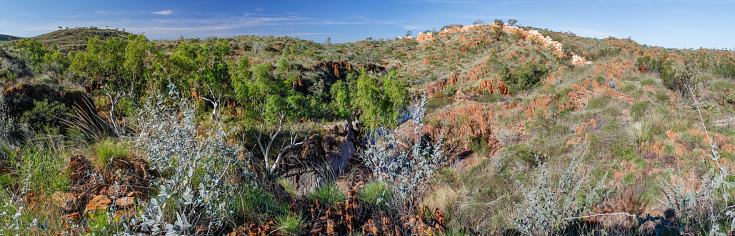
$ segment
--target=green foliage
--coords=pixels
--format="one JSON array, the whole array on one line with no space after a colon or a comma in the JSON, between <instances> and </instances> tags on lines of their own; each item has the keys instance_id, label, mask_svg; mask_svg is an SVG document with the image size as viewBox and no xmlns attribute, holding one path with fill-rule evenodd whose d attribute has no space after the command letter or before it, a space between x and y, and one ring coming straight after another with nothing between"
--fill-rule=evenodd
<instances>
[{"instance_id":1,"label":"green foliage","mask_svg":"<svg viewBox=\"0 0 735 236\"><path fill-rule=\"evenodd\" d=\"M636 59L636 67L640 69L642 69L650 73L657 73L661 74L664 70L664 68L671 65L671 62L667 62L667 56L663 56L658 58L651 58L650 56L646 56L644 57L640 57Z\"/></svg>"},{"instance_id":2,"label":"green foliage","mask_svg":"<svg viewBox=\"0 0 735 236\"><path fill-rule=\"evenodd\" d=\"M378 181L372 181L367 184L358 192L359 198L363 202L368 204L368 205L377 209L387 209L388 205L387 203L391 201L392 192L386 184Z\"/></svg>"},{"instance_id":3,"label":"green foliage","mask_svg":"<svg viewBox=\"0 0 735 236\"><path fill-rule=\"evenodd\" d=\"M68 172L64 172L66 159L63 153L53 148L60 144L50 141L42 141L37 143L32 143L25 146L18 152L12 154L10 158L10 166L16 173L17 179L24 188L23 191L28 192L38 192L49 196L57 191L65 191L69 189L70 185L68 178Z\"/></svg>"},{"instance_id":4,"label":"green foliage","mask_svg":"<svg viewBox=\"0 0 735 236\"><path fill-rule=\"evenodd\" d=\"M670 66L664 67L661 73L663 85L671 90L679 93L683 97L690 97L692 92L697 91L702 81L701 73L693 61L684 61L683 66L674 67Z\"/></svg>"},{"instance_id":5,"label":"green foliage","mask_svg":"<svg viewBox=\"0 0 735 236\"><path fill-rule=\"evenodd\" d=\"M714 70L713 70L715 74L722 76L726 78L731 78L731 79L735 78L735 60L731 59L728 61L724 61L718 62L714 64Z\"/></svg>"},{"instance_id":6,"label":"green foliage","mask_svg":"<svg viewBox=\"0 0 735 236\"><path fill-rule=\"evenodd\" d=\"M612 97L608 95L601 95L603 96L596 97L589 100L588 101L586 109L600 109L604 108L612 101Z\"/></svg>"},{"instance_id":7,"label":"green foliage","mask_svg":"<svg viewBox=\"0 0 735 236\"><path fill-rule=\"evenodd\" d=\"M62 103L55 101L49 103L47 99L43 101L34 101L34 108L23 113L20 119L20 122L29 124L32 128L38 132L44 132L52 134L57 134L61 132L59 128L62 124L62 120L66 119L69 115L69 109Z\"/></svg>"},{"instance_id":8,"label":"green foliage","mask_svg":"<svg viewBox=\"0 0 735 236\"><path fill-rule=\"evenodd\" d=\"M540 65L536 63L532 62L527 62L523 67L516 69L512 71L509 67L505 66L501 69L500 75L502 80L511 88L511 91L516 92L524 91L530 89L537 84L540 80L550 69L544 65Z\"/></svg>"},{"instance_id":9,"label":"green foliage","mask_svg":"<svg viewBox=\"0 0 735 236\"><path fill-rule=\"evenodd\" d=\"M409 98L407 86L404 82L398 80L398 76L397 72L393 71L380 79L370 76L365 70L361 70L360 75L351 74L345 82L339 81L332 86L330 93L333 99L331 103L335 114L338 118L343 118L350 119L353 111L360 111L359 120L364 123L367 130L375 130L380 127L386 127L391 129L397 126L400 115L404 114L405 109L409 102Z\"/></svg>"},{"instance_id":10,"label":"green foliage","mask_svg":"<svg viewBox=\"0 0 735 236\"><path fill-rule=\"evenodd\" d=\"M124 40L117 38L113 38L102 40L98 37L94 37L88 39L86 51L75 54L71 61L70 69L82 73L87 76L95 79L110 78L114 76L120 77L125 59L125 53L126 43Z\"/></svg>"},{"instance_id":11,"label":"green foliage","mask_svg":"<svg viewBox=\"0 0 735 236\"><path fill-rule=\"evenodd\" d=\"M640 120L640 118L645 117L648 113L649 112L652 105L650 101L643 101L632 104L630 110L630 116L634 118L634 120Z\"/></svg>"},{"instance_id":12,"label":"green foliage","mask_svg":"<svg viewBox=\"0 0 735 236\"><path fill-rule=\"evenodd\" d=\"M33 64L39 64L42 62L45 55L51 53L42 43L34 39L21 39L15 46L19 48L22 48L30 52L31 56L30 61Z\"/></svg>"},{"instance_id":13,"label":"green foliage","mask_svg":"<svg viewBox=\"0 0 735 236\"><path fill-rule=\"evenodd\" d=\"M288 204L277 201L273 194L261 188L257 188L248 186L245 186L236 193L229 206L234 218L237 222L244 221L257 221L261 223L266 223L272 216L285 216L288 212Z\"/></svg>"},{"instance_id":14,"label":"green foliage","mask_svg":"<svg viewBox=\"0 0 735 236\"><path fill-rule=\"evenodd\" d=\"M277 221L281 232L283 235L287 235L296 236L301 235L302 231L302 224L304 223L304 219L300 216L290 215L284 215L279 217Z\"/></svg>"},{"instance_id":15,"label":"green foliage","mask_svg":"<svg viewBox=\"0 0 735 236\"><path fill-rule=\"evenodd\" d=\"M251 78L250 69L250 60L244 57L237 60L235 69L233 75L231 75L231 86L233 87L235 99L240 103L248 101L249 86L249 82Z\"/></svg>"},{"instance_id":16,"label":"green foliage","mask_svg":"<svg viewBox=\"0 0 735 236\"><path fill-rule=\"evenodd\" d=\"M708 146L704 144L704 137L701 135L696 135L692 134L689 132L684 132L678 137L678 141L686 145L688 149L701 148L705 148Z\"/></svg>"},{"instance_id":17,"label":"green foliage","mask_svg":"<svg viewBox=\"0 0 735 236\"><path fill-rule=\"evenodd\" d=\"M449 97L453 96L456 92L456 89L454 85L448 85L444 88L443 93L444 95L448 97Z\"/></svg>"},{"instance_id":18,"label":"green foliage","mask_svg":"<svg viewBox=\"0 0 735 236\"><path fill-rule=\"evenodd\" d=\"M330 182L321 186L317 188L311 193L307 194L306 198L315 203L321 204L332 205L336 204L338 202L343 202L346 200L346 196L334 182Z\"/></svg>"},{"instance_id":19,"label":"green foliage","mask_svg":"<svg viewBox=\"0 0 735 236\"><path fill-rule=\"evenodd\" d=\"M143 35L138 35L136 36L131 34L128 38L128 42L124 51L124 60L122 67L126 76L132 78L135 82L140 78L145 78L150 76L151 70L151 63L152 58L147 55L150 53L154 53L155 49L150 41Z\"/></svg>"},{"instance_id":20,"label":"green foliage","mask_svg":"<svg viewBox=\"0 0 735 236\"><path fill-rule=\"evenodd\" d=\"M642 87L647 85L654 86L656 85L656 81L654 79L648 78L650 79L646 79L640 82Z\"/></svg>"},{"instance_id":21,"label":"green foliage","mask_svg":"<svg viewBox=\"0 0 735 236\"><path fill-rule=\"evenodd\" d=\"M621 92L628 94L629 94L637 89L637 86L636 88L635 84L629 82L625 82L622 88L621 87Z\"/></svg>"},{"instance_id":22,"label":"green foliage","mask_svg":"<svg viewBox=\"0 0 735 236\"><path fill-rule=\"evenodd\" d=\"M119 215L115 215L115 213L99 210L95 211L91 212L86 215L86 220L87 228L91 231L84 234L82 234L91 236L96 235L105 235L118 233L123 231L122 223L123 223L120 219Z\"/></svg>"},{"instance_id":23,"label":"green foliage","mask_svg":"<svg viewBox=\"0 0 735 236\"><path fill-rule=\"evenodd\" d=\"M98 166L105 167L114 159L117 158L127 159L127 157L130 152L130 150L126 143L113 139L105 139L96 144L97 155L96 158L96 162Z\"/></svg>"}]
</instances>

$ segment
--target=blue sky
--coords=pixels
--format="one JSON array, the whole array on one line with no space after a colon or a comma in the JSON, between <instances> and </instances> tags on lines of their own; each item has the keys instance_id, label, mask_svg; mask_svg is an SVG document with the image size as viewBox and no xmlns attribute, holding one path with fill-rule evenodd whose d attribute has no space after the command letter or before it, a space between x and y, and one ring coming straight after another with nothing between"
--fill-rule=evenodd
<instances>
[{"instance_id":1,"label":"blue sky","mask_svg":"<svg viewBox=\"0 0 735 236\"><path fill-rule=\"evenodd\" d=\"M323 43L328 36L336 43L362 40L368 37L389 39L404 35L410 30L415 35L425 30L440 29L443 25L454 24L470 25L477 19L490 23L495 19L517 19L519 25L550 29L555 31L572 32L580 36L605 38L609 36L632 39L642 44L672 48L735 48L735 0L681 0L675 1L653 0L590 0L543 1L535 0L503 1L450 0L322 1L303 0L299 1L215 1L133 0L124 1L74 0L66 1L0 0L0 33L26 37L38 35L56 30L58 26L67 27L79 27L90 26L125 29L129 32L142 33L152 39L174 39L180 36L205 38L210 36L225 37L240 35L258 35L291 36Z\"/></svg>"}]
</instances>

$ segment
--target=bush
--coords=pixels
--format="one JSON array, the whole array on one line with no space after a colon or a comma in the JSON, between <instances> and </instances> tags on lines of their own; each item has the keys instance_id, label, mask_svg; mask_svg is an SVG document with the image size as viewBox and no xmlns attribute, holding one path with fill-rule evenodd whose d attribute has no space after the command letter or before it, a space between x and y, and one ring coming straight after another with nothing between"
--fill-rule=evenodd
<instances>
[{"instance_id":1,"label":"bush","mask_svg":"<svg viewBox=\"0 0 735 236\"><path fill-rule=\"evenodd\" d=\"M320 204L333 205L338 202L342 202L346 200L346 196L339 188L334 182L330 182L321 186L314 190L314 192L307 194L306 198L315 203Z\"/></svg>"},{"instance_id":2,"label":"bush","mask_svg":"<svg viewBox=\"0 0 735 236\"><path fill-rule=\"evenodd\" d=\"M728 78L735 78L735 62L731 60L732 61L728 61L718 62L714 64L714 73L721 76Z\"/></svg>"},{"instance_id":3,"label":"bush","mask_svg":"<svg viewBox=\"0 0 735 236\"><path fill-rule=\"evenodd\" d=\"M565 228L576 217L582 216L590 212L590 207L599 203L603 199L602 188L606 176L603 177L599 183L588 191L584 191L583 185L587 182L588 178L580 168L580 158L575 158L563 172L559 173L550 172L547 167L547 163L539 163L539 170L532 178L532 185L527 187L521 184L521 192L524 193L522 202L516 205L519 210L519 216L512 219L517 229L524 235L534 235L553 234ZM576 196L584 195L583 199L578 200Z\"/></svg>"},{"instance_id":4,"label":"bush","mask_svg":"<svg viewBox=\"0 0 735 236\"><path fill-rule=\"evenodd\" d=\"M429 183L432 179L435 171L439 168L446 158L442 149L443 131L432 145L431 137L422 135L421 131L426 107L426 94L424 93L420 101L417 101L414 111L413 123L415 127L413 135L417 138L404 150L398 149L402 146L395 135L384 130L380 133L387 134L368 146L363 155L363 159L367 167L372 170L378 181L392 185L392 201L387 204L392 207L406 212L400 212L410 215L414 210L412 206L417 206L427 189Z\"/></svg>"},{"instance_id":5,"label":"bush","mask_svg":"<svg viewBox=\"0 0 735 236\"><path fill-rule=\"evenodd\" d=\"M296 236L301 235L302 225L304 223L304 219L302 217L298 216L289 215L285 215L278 218L278 222L279 228L282 234L285 235L289 235Z\"/></svg>"},{"instance_id":6,"label":"bush","mask_svg":"<svg viewBox=\"0 0 735 236\"><path fill-rule=\"evenodd\" d=\"M58 191L64 191L69 189L70 183L64 171L66 159L60 151L53 148L60 144L51 140L25 145L19 152L11 154L11 166L16 172L18 180L28 189L23 190L29 192L37 191L46 194L52 194ZM54 173L52 176L48 173Z\"/></svg>"},{"instance_id":7,"label":"bush","mask_svg":"<svg viewBox=\"0 0 735 236\"><path fill-rule=\"evenodd\" d=\"M446 97L450 97L454 95L456 93L456 89L454 85L448 85L444 88L443 93Z\"/></svg>"},{"instance_id":8,"label":"bush","mask_svg":"<svg viewBox=\"0 0 735 236\"><path fill-rule=\"evenodd\" d=\"M384 183L377 181L372 181L365 185L359 192L359 198L365 203L375 208L380 209L386 209L388 205L386 203L391 201L392 193L388 186Z\"/></svg>"},{"instance_id":9,"label":"bush","mask_svg":"<svg viewBox=\"0 0 735 236\"><path fill-rule=\"evenodd\" d=\"M688 132L684 132L678 137L678 141L686 145L688 149L701 148L705 149L708 146L703 143L703 138L705 138L701 135L695 135Z\"/></svg>"},{"instance_id":10,"label":"bush","mask_svg":"<svg viewBox=\"0 0 735 236\"><path fill-rule=\"evenodd\" d=\"M543 65L539 65L533 62L527 62L524 66L514 71L512 71L506 66L503 67L500 73L502 80L510 87L512 92L524 91L531 88L536 85L545 74L550 70Z\"/></svg>"},{"instance_id":11,"label":"bush","mask_svg":"<svg viewBox=\"0 0 735 236\"><path fill-rule=\"evenodd\" d=\"M211 128L202 136L196 125L196 107L180 96L174 85L170 84L167 99L159 94L148 99L135 123L140 131L135 138L136 147L145 154L153 169L161 174L164 178L151 181L151 188L158 190L158 194L145 204L141 204L141 209L131 221L131 230L154 234L190 234L195 226L221 227L225 219L230 215L228 206L241 182L251 186L255 184L254 175L246 168L253 154L245 152L243 146L230 144L229 134L217 126ZM229 179L235 179L240 181L225 181Z\"/></svg>"},{"instance_id":12,"label":"bush","mask_svg":"<svg viewBox=\"0 0 735 236\"><path fill-rule=\"evenodd\" d=\"M648 79L643 80L639 83L641 83L641 86L645 86L647 85L654 86L656 85L656 81L653 79L650 78Z\"/></svg>"},{"instance_id":13,"label":"bush","mask_svg":"<svg viewBox=\"0 0 735 236\"><path fill-rule=\"evenodd\" d=\"M588 101L586 109L600 109L604 108L612 101L612 97L608 95L603 95L598 97L588 100Z\"/></svg>"},{"instance_id":14,"label":"bush","mask_svg":"<svg viewBox=\"0 0 735 236\"><path fill-rule=\"evenodd\" d=\"M8 162L2 164L11 170L11 173L4 173L0 178L5 188L0 193L0 234L9 235L24 235L50 226L61 228L63 223L56 211L50 210L47 205L39 204L29 204L29 196L33 196L33 201L50 202L56 192L68 192L70 185L68 175L65 171L66 158L58 140L48 140L44 141L31 141L15 152L11 152Z\"/></svg>"},{"instance_id":15,"label":"bush","mask_svg":"<svg viewBox=\"0 0 735 236\"><path fill-rule=\"evenodd\" d=\"M69 109L63 104L56 101L49 103L47 99L42 101L34 101L34 108L23 113L20 119L20 122L29 124L36 132L43 131L52 134L59 134L61 130L58 128L62 125L61 121L65 119L68 115Z\"/></svg>"},{"instance_id":16,"label":"bush","mask_svg":"<svg viewBox=\"0 0 735 236\"><path fill-rule=\"evenodd\" d=\"M264 223L274 216L284 216L288 211L288 204L279 202L271 193L261 188L245 186L239 191L231 201L230 209L236 222L256 221L260 223Z\"/></svg>"},{"instance_id":17,"label":"bush","mask_svg":"<svg viewBox=\"0 0 735 236\"><path fill-rule=\"evenodd\" d=\"M621 92L628 94L636 90L637 89L635 85L634 84L629 82L625 82L622 88L621 87Z\"/></svg>"},{"instance_id":18,"label":"bush","mask_svg":"<svg viewBox=\"0 0 735 236\"><path fill-rule=\"evenodd\" d=\"M671 90L679 93L682 97L689 97L693 93L697 93L698 86L701 84L703 79L695 64L691 61L685 61L683 66L677 67L668 66L663 69L661 73L663 83L665 87Z\"/></svg>"},{"instance_id":19,"label":"bush","mask_svg":"<svg viewBox=\"0 0 735 236\"><path fill-rule=\"evenodd\" d=\"M642 101L633 104L630 109L630 116L634 118L636 121L645 116L648 114L649 109L652 105L650 101Z\"/></svg>"},{"instance_id":20,"label":"bush","mask_svg":"<svg viewBox=\"0 0 735 236\"><path fill-rule=\"evenodd\" d=\"M96 145L97 157L96 161L99 167L103 167L107 166L114 158L121 158L126 159L130 152L129 148L125 143L118 140L109 139L105 139Z\"/></svg>"},{"instance_id":21,"label":"bush","mask_svg":"<svg viewBox=\"0 0 735 236\"><path fill-rule=\"evenodd\" d=\"M667 57L666 56L657 58L652 58L649 56L644 56L646 57L641 57L637 58L636 62L636 66L639 70L646 71L650 73L658 73L660 74L666 66L671 64L672 63L666 61Z\"/></svg>"}]
</instances>

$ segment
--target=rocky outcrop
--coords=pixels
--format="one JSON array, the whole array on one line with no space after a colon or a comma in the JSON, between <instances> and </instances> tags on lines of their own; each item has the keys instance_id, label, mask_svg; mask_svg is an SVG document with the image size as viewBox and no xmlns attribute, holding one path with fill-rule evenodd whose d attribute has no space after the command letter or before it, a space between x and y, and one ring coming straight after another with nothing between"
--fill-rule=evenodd
<instances>
[{"instance_id":1,"label":"rocky outcrop","mask_svg":"<svg viewBox=\"0 0 735 236\"><path fill-rule=\"evenodd\" d=\"M303 145L292 149L286 154L288 158L284 160L284 169L289 171L285 175L291 183L296 184L296 195L302 195L312 191L325 182L333 181L342 174L348 172L350 167L350 163L356 153L355 143L357 143L354 135L355 131L349 128L338 126L334 126L330 133L313 135L307 139Z\"/></svg>"},{"instance_id":2,"label":"rocky outcrop","mask_svg":"<svg viewBox=\"0 0 735 236\"><path fill-rule=\"evenodd\" d=\"M500 25L493 23L489 24L478 24L459 27L452 27L446 28L435 34L431 32L425 33L420 33L416 38L417 42L422 42L430 40L434 38L451 34L458 32L463 32L485 27L502 27L503 31L510 34L520 33L524 39L529 42L534 42L552 50L554 54L560 57L570 56L573 65L580 65L591 64L591 62L586 61L584 57L578 55L571 51L569 55L565 52L564 52L562 43L554 41L549 36L544 36L536 30L526 30L516 26ZM482 43L480 42L473 42L474 47Z\"/></svg>"},{"instance_id":3,"label":"rocky outcrop","mask_svg":"<svg viewBox=\"0 0 735 236\"><path fill-rule=\"evenodd\" d=\"M34 108L34 101L42 101L46 100L50 103L55 101L64 104L68 109L77 106L89 111L94 111L94 107L90 107L89 104L94 104L93 100L82 91L66 90L55 88L45 84L22 84L10 87L3 91L5 103L9 111L9 115L15 118L19 117L25 112Z\"/></svg>"},{"instance_id":4,"label":"rocky outcrop","mask_svg":"<svg viewBox=\"0 0 735 236\"><path fill-rule=\"evenodd\" d=\"M435 83L429 84L431 85L426 86L425 90L427 94L427 97L430 98L437 97L442 95L446 87L450 85L454 86L459 80L459 73L453 75L448 79L444 79Z\"/></svg>"},{"instance_id":5,"label":"rocky outcrop","mask_svg":"<svg viewBox=\"0 0 735 236\"><path fill-rule=\"evenodd\" d=\"M435 140L442 135L445 148L449 150L453 150L457 153L461 153L465 150L470 150L473 142L490 151L489 155L493 155L500 149L500 144L493 131L493 126L497 126L494 111L491 105L477 102L468 101L467 104L461 107L452 108L433 114L427 116L425 120L425 125L421 131L422 135L428 135L430 139ZM398 137L404 137L402 142L410 142L417 139L414 134L414 126L412 122L408 121L396 129L395 132Z\"/></svg>"},{"instance_id":6,"label":"rocky outcrop","mask_svg":"<svg viewBox=\"0 0 735 236\"><path fill-rule=\"evenodd\" d=\"M139 157L115 158L106 169L95 169L91 161L81 155L71 155L69 164L66 168L71 182L71 189L69 193L63 193L59 192L55 194L54 200L66 218L80 220L79 216L98 210L106 210L114 205L117 210L125 210L133 207L136 203L136 199L146 198L149 191L150 179L160 175L149 171L148 163Z\"/></svg>"}]
</instances>

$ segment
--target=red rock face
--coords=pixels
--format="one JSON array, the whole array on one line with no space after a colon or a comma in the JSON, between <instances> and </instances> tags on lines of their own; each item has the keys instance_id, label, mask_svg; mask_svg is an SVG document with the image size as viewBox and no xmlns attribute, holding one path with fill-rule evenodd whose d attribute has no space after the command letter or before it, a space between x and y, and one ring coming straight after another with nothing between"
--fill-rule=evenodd
<instances>
[{"instance_id":1,"label":"red rock face","mask_svg":"<svg viewBox=\"0 0 735 236\"><path fill-rule=\"evenodd\" d=\"M116 208L122 211L133 207L136 203L135 199L147 197L148 192L149 180L159 175L149 172L148 164L139 157L131 156L126 159L116 158L109 164L108 169L95 169L91 161L81 155L70 155L70 163L66 166L72 185L69 193L56 193L54 200L66 218L80 220L81 216L97 210L106 210L115 203Z\"/></svg>"},{"instance_id":2,"label":"red rock face","mask_svg":"<svg viewBox=\"0 0 735 236\"><path fill-rule=\"evenodd\" d=\"M562 57L567 56L563 49L563 45L559 42L554 41L548 36L544 36L536 30L527 30L514 26L502 25L502 26L502 30L509 34L520 33L526 41L533 42L541 45L552 50L557 56ZM449 35L458 32L463 32L473 30L480 28L486 28L501 27L501 26L494 23L482 25L484 24L471 25L460 27L454 27L446 28L436 34L437 37ZM572 52L570 56L573 65L579 65L592 64L583 57ZM435 34L431 32L425 33L419 33L416 39L419 43L434 39ZM481 41L473 41L466 46L470 47L477 46L484 43ZM464 37L460 37L460 42L467 40Z\"/></svg>"},{"instance_id":3,"label":"red rock face","mask_svg":"<svg viewBox=\"0 0 735 236\"><path fill-rule=\"evenodd\" d=\"M355 232L361 232L365 235L391 235L398 236L405 232L409 231L414 235L435 235L444 232L444 213L437 209L433 211L434 218L421 217L421 211L430 211L426 207L417 210L416 216L404 217L398 219L389 217L385 212L362 206L358 198L357 191L354 189L348 192L346 202L338 202L330 206L318 203L307 202L297 199L291 202L290 208L292 212L308 212L303 216L302 232L311 235L349 235ZM274 221L270 221L264 224L249 222L244 224L233 231L227 236L252 235L281 235Z\"/></svg>"}]
</instances>

